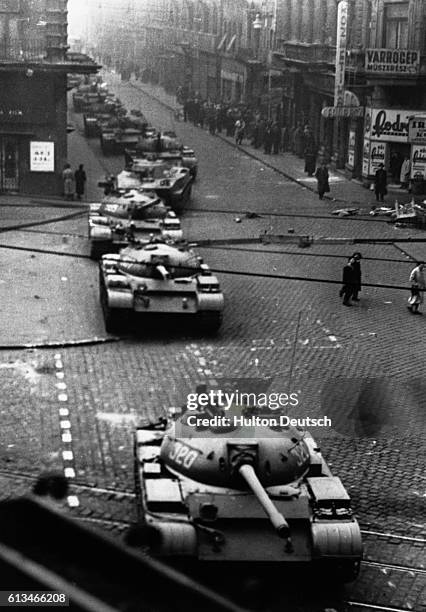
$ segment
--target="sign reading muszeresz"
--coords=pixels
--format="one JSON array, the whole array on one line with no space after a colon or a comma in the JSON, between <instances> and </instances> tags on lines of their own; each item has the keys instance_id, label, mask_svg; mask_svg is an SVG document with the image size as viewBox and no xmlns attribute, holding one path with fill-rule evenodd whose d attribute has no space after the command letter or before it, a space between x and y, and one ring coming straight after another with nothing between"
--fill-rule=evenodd
<instances>
[{"instance_id":1,"label":"sign reading muszeresz","mask_svg":"<svg viewBox=\"0 0 426 612\"><path fill-rule=\"evenodd\" d=\"M365 68L366 72L384 74L388 75L417 74L420 68L420 54L418 50L404 49L378 49L373 48L366 49L365 60Z\"/></svg>"}]
</instances>

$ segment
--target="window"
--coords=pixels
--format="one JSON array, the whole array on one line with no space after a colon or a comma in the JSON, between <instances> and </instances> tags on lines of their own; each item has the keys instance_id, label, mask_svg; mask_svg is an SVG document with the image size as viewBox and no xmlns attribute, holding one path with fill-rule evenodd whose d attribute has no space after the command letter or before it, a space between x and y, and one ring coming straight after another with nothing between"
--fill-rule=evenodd
<instances>
[{"instance_id":1,"label":"window","mask_svg":"<svg viewBox=\"0 0 426 612\"><path fill-rule=\"evenodd\" d=\"M386 4L384 8L384 35L383 46L386 48L402 49L408 47L408 2Z\"/></svg>"}]
</instances>

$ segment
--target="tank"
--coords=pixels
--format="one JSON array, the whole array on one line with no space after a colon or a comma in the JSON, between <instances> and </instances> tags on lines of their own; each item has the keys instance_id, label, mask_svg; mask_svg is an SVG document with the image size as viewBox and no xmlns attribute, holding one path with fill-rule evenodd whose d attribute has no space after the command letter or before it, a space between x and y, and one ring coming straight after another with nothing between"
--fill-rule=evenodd
<instances>
[{"instance_id":1,"label":"tank","mask_svg":"<svg viewBox=\"0 0 426 612\"><path fill-rule=\"evenodd\" d=\"M101 203L90 203L88 225L88 235L90 243L90 255L92 259L98 259L105 253L117 253L131 242L143 242L147 243L154 237L158 237L172 241L182 241L182 231L180 221L174 212L169 209L154 192L142 192L135 190L120 191L104 197Z\"/></svg>"},{"instance_id":2,"label":"tank","mask_svg":"<svg viewBox=\"0 0 426 612\"><path fill-rule=\"evenodd\" d=\"M147 329L146 324L158 323L160 327L171 322L182 325L186 322L190 323L191 329L196 327L205 332L215 332L221 324L224 299L218 280L192 249L187 246L179 246L159 241L154 241L146 245L130 245L118 254L105 254L100 261L100 298L104 316L106 331L115 332L124 323L138 329Z\"/></svg>"},{"instance_id":3,"label":"tank","mask_svg":"<svg viewBox=\"0 0 426 612\"><path fill-rule=\"evenodd\" d=\"M131 163L132 159L142 158L149 154L156 154L158 159L172 155L180 158L182 165L188 169L194 181L198 172L198 161L193 149L181 143L174 131L167 130L159 132L155 131L146 132L139 140L135 147L127 147L125 154L126 164Z\"/></svg>"},{"instance_id":4,"label":"tank","mask_svg":"<svg viewBox=\"0 0 426 612\"><path fill-rule=\"evenodd\" d=\"M166 157L158 159L154 154L146 158L134 159L133 163L115 177L111 176L97 184L108 192L115 190L126 190L133 189L153 191L171 208L176 212L181 212L190 200L192 189L192 179L188 169L183 167L180 158L170 154Z\"/></svg>"},{"instance_id":5,"label":"tank","mask_svg":"<svg viewBox=\"0 0 426 612\"><path fill-rule=\"evenodd\" d=\"M84 129L84 133L87 138L91 138L100 136L102 129L106 129L111 125L118 125L118 119L124 110L119 100L113 96L109 96L104 100L106 101L93 103L86 111L83 116Z\"/></svg>"},{"instance_id":6,"label":"tank","mask_svg":"<svg viewBox=\"0 0 426 612\"><path fill-rule=\"evenodd\" d=\"M121 115L117 122L104 126L100 134L100 144L104 155L114 155L123 154L127 148L131 149L136 147L140 140L147 133L151 133L147 121L142 112L136 109Z\"/></svg>"},{"instance_id":7,"label":"tank","mask_svg":"<svg viewBox=\"0 0 426 612\"><path fill-rule=\"evenodd\" d=\"M292 427L287 416L270 410L244 406L233 406L228 410L219 409L208 404L202 409L177 411L173 416L156 424L136 428L134 443L137 508L145 546L152 555L181 561L185 559L208 564L226 564L241 563L266 565L272 569L287 564L310 565L344 582L353 581L358 574L362 555L362 544L359 525L353 515L349 496L339 478L333 476L312 436L308 432Z\"/></svg>"}]
</instances>

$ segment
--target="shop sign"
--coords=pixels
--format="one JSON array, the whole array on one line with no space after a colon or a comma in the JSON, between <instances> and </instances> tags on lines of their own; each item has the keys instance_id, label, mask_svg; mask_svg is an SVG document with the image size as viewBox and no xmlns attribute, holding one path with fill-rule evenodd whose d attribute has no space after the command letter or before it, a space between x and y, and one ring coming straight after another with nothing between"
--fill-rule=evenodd
<instances>
[{"instance_id":1,"label":"shop sign","mask_svg":"<svg viewBox=\"0 0 426 612\"><path fill-rule=\"evenodd\" d=\"M412 145L411 168L411 177L412 179L416 177L416 175L422 174L423 178L426 179L426 145Z\"/></svg>"},{"instance_id":2,"label":"shop sign","mask_svg":"<svg viewBox=\"0 0 426 612\"><path fill-rule=\"evenodd\" d=\"M348 0L341 0L338 5L337 28L336 50L335 75L334 106L344 106L345 80L346 57L347 43L348 15Z\"/></svg>"},{"instance_id":3,"label":"shop sign","mask_svg":"<svg viewBox=\"0 0 426 612\"><path fill-rule=\"evenodd\" d=\"M360 106L355 107L347 106L335 106L331 107L324 107L321 112L322 116L326 118L334 118L338 117L343 118L359 118L364 116L364 107Z\"/></svg>"},{"instance_id":4,"label":"shop sign","mask_svg":"<svg viewBox=\"0 0 426 612\"><path fill-rule=\"evenodd\" d=\"M426 115L421 117L412 117L409 119L408 134L408 142L415 144L426 144Z\"/></svg>"},{"instance_id":5,"label":"shop sign","mask_svg":"<svg viewBox=\"0 0 426 612\"><path fill-rule=\"evenodd\" d=\"M408 142L408 126L410 117L417 114L421 115L422 111L398 109L373 109L366 110L364 126L365 131L365 135L372 139L390 142Z\"/></svg>"},{"instance_id":6,"label":"shop sign","mask_svg":"<svg viewBox=\"0 0 426 612\"><path fill-rule=\"evenodd\" d=\"M365 178L369 176L370 152L370 147L371 143L369 139L365 137L363 144L362 166L362 174Z\"/></svg>"},{"instance_id":7,"label":"shop sign","mask_svg":"<svg viewBox=\"0 0 426 612\"><path fill-rule=\"evenodd\" d=\"M347 165L349 169L353 170L355 166L355 149L356 139L355 130L350 130L349 133L348 144L348 148Z\"/></svg>"},{"instance_id":8,"label":"shop sign","mask_svg":"<svg viewBox=\"0 0 426 612\"><path fill-rule=\"evenodd\" d=\"M378 169L380 164L385 165L387 148L387 144L386 143L371 141L370 146L370 155L369 174L373 176Z\"/></svg>"},{"instance_id":9,"label":"shop sign","mask_svg":"<svg viewBox=\"0 0 426 612\"><path fill-rule=\"evenodd\" d=\"M363 177L373 176L378 169L380 164L386 165L387 147L387 143L372 141L367 138L364 138L363 152L362 171Z\"/></svg>"},{"instance_id":10,"label":"shop sign","mask_svg":"<svg viewBox=\"0 0 426 612\"><path fill-rule=\"evenodd\" d=\"M366 72L373 73L391 75L418 74L420 67L420 54L418 50L400 49L380 49L371 48L366 49L365 60L365 68Z\"/></svg>"},{"instance_id":11,"label":"shop sign","mask_svg":"<svg viewBox=\"0 0 426 612\"><path fill-rule=\"evenodd\" d=\"M30 172L54 172L54 142L40 142L32 141L30 144Z\"/></svg>"}]
</instances>

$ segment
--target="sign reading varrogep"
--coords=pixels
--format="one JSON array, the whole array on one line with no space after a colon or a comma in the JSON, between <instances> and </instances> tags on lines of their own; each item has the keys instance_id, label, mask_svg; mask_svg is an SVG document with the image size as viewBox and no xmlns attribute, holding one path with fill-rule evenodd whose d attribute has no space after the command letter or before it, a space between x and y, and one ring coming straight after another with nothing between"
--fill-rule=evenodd
<instances>
[{"instance_id":1,"label":"sign reading varrogep","mask_svg":"<svg viewBox=\"0 0 426 612\"><path fill-rule=\"evenodd\" d=\"M379 49L371 48L366 50L365 59L365 68L366 72L387 75L418 74L420 66L420 54L418 50L402 49Z\"/></svg>"},{"instance_id":2,"label":"sign reading varrogep","mask_svg":"<svg viewBox=\"0 0 426 612\"><path fill-rule=\"evenodd\" d=\"M54 142L42 142L32 141L30 144L30 172L54 172L55 168L54 159Z\"/></svg>"}]
</instances>

